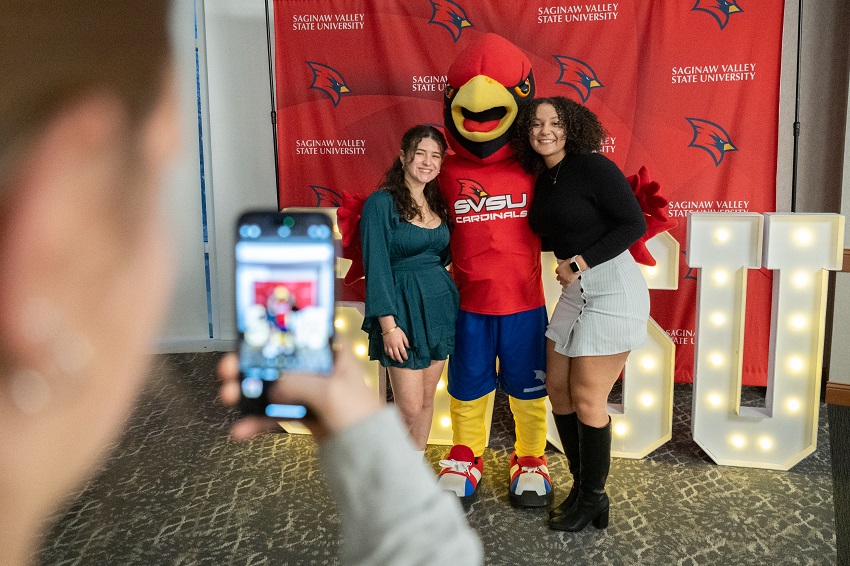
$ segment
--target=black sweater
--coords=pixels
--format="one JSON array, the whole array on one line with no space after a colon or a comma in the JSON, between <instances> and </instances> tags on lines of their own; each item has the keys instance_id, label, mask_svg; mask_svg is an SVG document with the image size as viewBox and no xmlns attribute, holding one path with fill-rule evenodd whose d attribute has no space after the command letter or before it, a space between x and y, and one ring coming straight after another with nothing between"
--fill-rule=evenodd
<instances>
[{"instance_id":1,"label":"black sweater","mask_svg":"<svg viewBox=\"0 0 850 566\"><path fill-rule=\"evenodd\" d=\"M585 154L568 154L560 164L539 174L528 218L532 230L546 240L558 259L567 259L580 254L590 268L618 256L646 233L646 224L642 210L627 180L617 166L603 155L596 153Z\"/></svg>"}]
</instances>

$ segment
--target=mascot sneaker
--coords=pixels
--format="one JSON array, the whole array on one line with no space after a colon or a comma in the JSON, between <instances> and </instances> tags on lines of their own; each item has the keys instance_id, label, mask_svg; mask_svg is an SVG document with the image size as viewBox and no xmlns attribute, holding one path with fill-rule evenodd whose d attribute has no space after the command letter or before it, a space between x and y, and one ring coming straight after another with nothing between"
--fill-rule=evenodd
<instances>
[{"instance_id":1,"label":"mascot sneaker","mask_svg":"<svg viewBox=\"0 0 850 566\"><path fill-rule=\"evenodd\" d=\"M483 470L483 457L475 458L472 449L464 445L454 445L445 459L438 462L442 468L438 477L438 484L441 489L455 493L464 505L471 503L477 498L479 484Z\"/></svg>"},{"instance_id":2,"label":"mascot sneaker","mask_svg":"<svg viewBox=\"0 0 850 566\"><path fill-rule=\"evenodd\" d=\"M553 501L554 495L548 471L545 455L540 458L530 456L518 458L515 451L511 456L509 499L512 505L522 507L542 507L550 505Z\"/></svg>"}]
</instances>

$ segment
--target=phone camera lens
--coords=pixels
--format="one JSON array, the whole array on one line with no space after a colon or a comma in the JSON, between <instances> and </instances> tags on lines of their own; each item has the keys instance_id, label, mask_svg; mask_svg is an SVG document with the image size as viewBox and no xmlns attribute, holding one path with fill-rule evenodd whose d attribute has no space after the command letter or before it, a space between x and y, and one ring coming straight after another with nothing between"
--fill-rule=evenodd
<instances>
[{"instance_id":1,"label":"phone camera lens","mask_svg":"<svg viewBox=\"0 0 850 566\"><path fill-rule=\"evenodd\" d=\"M247 398L258 398L262 394L263 388L263 383L261 380L254 378L247 378L243 380L241 385L243 396Z\"/></svg>"},{"instance_id":2,"label":"phone camera lens","mask_svg":"<svg viewBox=\"0 0 850 566\"><path fill-rule=\"evenodd\" d=\"M244 239L255 239L259 237L261 233L260 227L258 225L250 224L246 224L241 226L239 232L240 236Z\"/></svg>"},{"instance_id":3,"label":"phone camera lens","mask_svg":"<svg viewBox=\"0 0 850 566\"><path fill-rule=\"evenodd\" d=\"M312 239L327 239L330 235L330 230L327 226L321 225L313 225L308 228L308 236Z\"/></svg>"}]
</instances>

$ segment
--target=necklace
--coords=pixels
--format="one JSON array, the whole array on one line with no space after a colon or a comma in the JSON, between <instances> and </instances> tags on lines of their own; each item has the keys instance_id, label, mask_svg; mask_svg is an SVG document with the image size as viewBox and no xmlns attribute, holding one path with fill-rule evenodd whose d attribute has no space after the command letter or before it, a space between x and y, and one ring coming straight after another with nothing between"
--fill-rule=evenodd
<instances>
[{"instance_id":1,"label":"necklace","mask_svg":"<svg viewBox=\"0 0 850 566\"><path fill-rule=\"evenodd\" d=\"M423 227L426 227L433 223L438 217L432 210L428 204L427 200L423 199L421 204L414 199L414 202L418 210L417 216L419 217Z\"/></svg>"},{"instance_id":2,"label":"necklace","mask_svg":"<svg viewBox=\"0 0 850 566\"><path fill-rule=\"evenodd\" d=\"M552 181L552 184L555 185L557 181L557 178L559 174L561 166L563 162L563 158L559 163L556 172L554 176L547 169L547 173L549 177Z\"/></svg>"}]
</instances>

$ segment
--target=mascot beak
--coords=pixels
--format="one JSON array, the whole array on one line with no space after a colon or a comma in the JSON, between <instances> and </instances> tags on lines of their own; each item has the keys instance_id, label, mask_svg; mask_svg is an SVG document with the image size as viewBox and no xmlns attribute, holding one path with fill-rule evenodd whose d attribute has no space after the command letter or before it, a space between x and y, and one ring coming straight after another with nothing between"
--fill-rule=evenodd
<instances>
[{"instance_id":1,"label":"mascot beak","mask_svg":"<svg viewBox=\"0 0 850 566\"><path fill-rule=\"evenodd\" d=\"M474 142L486 142L497 138L505 133L513 122L517 111L517 105L515 99L503 85L497 81L484 75L477 75L464 84L457 92L451 102L451 114L453 123L460 134L465 138Z\"/></svg>"}]
</instances>

